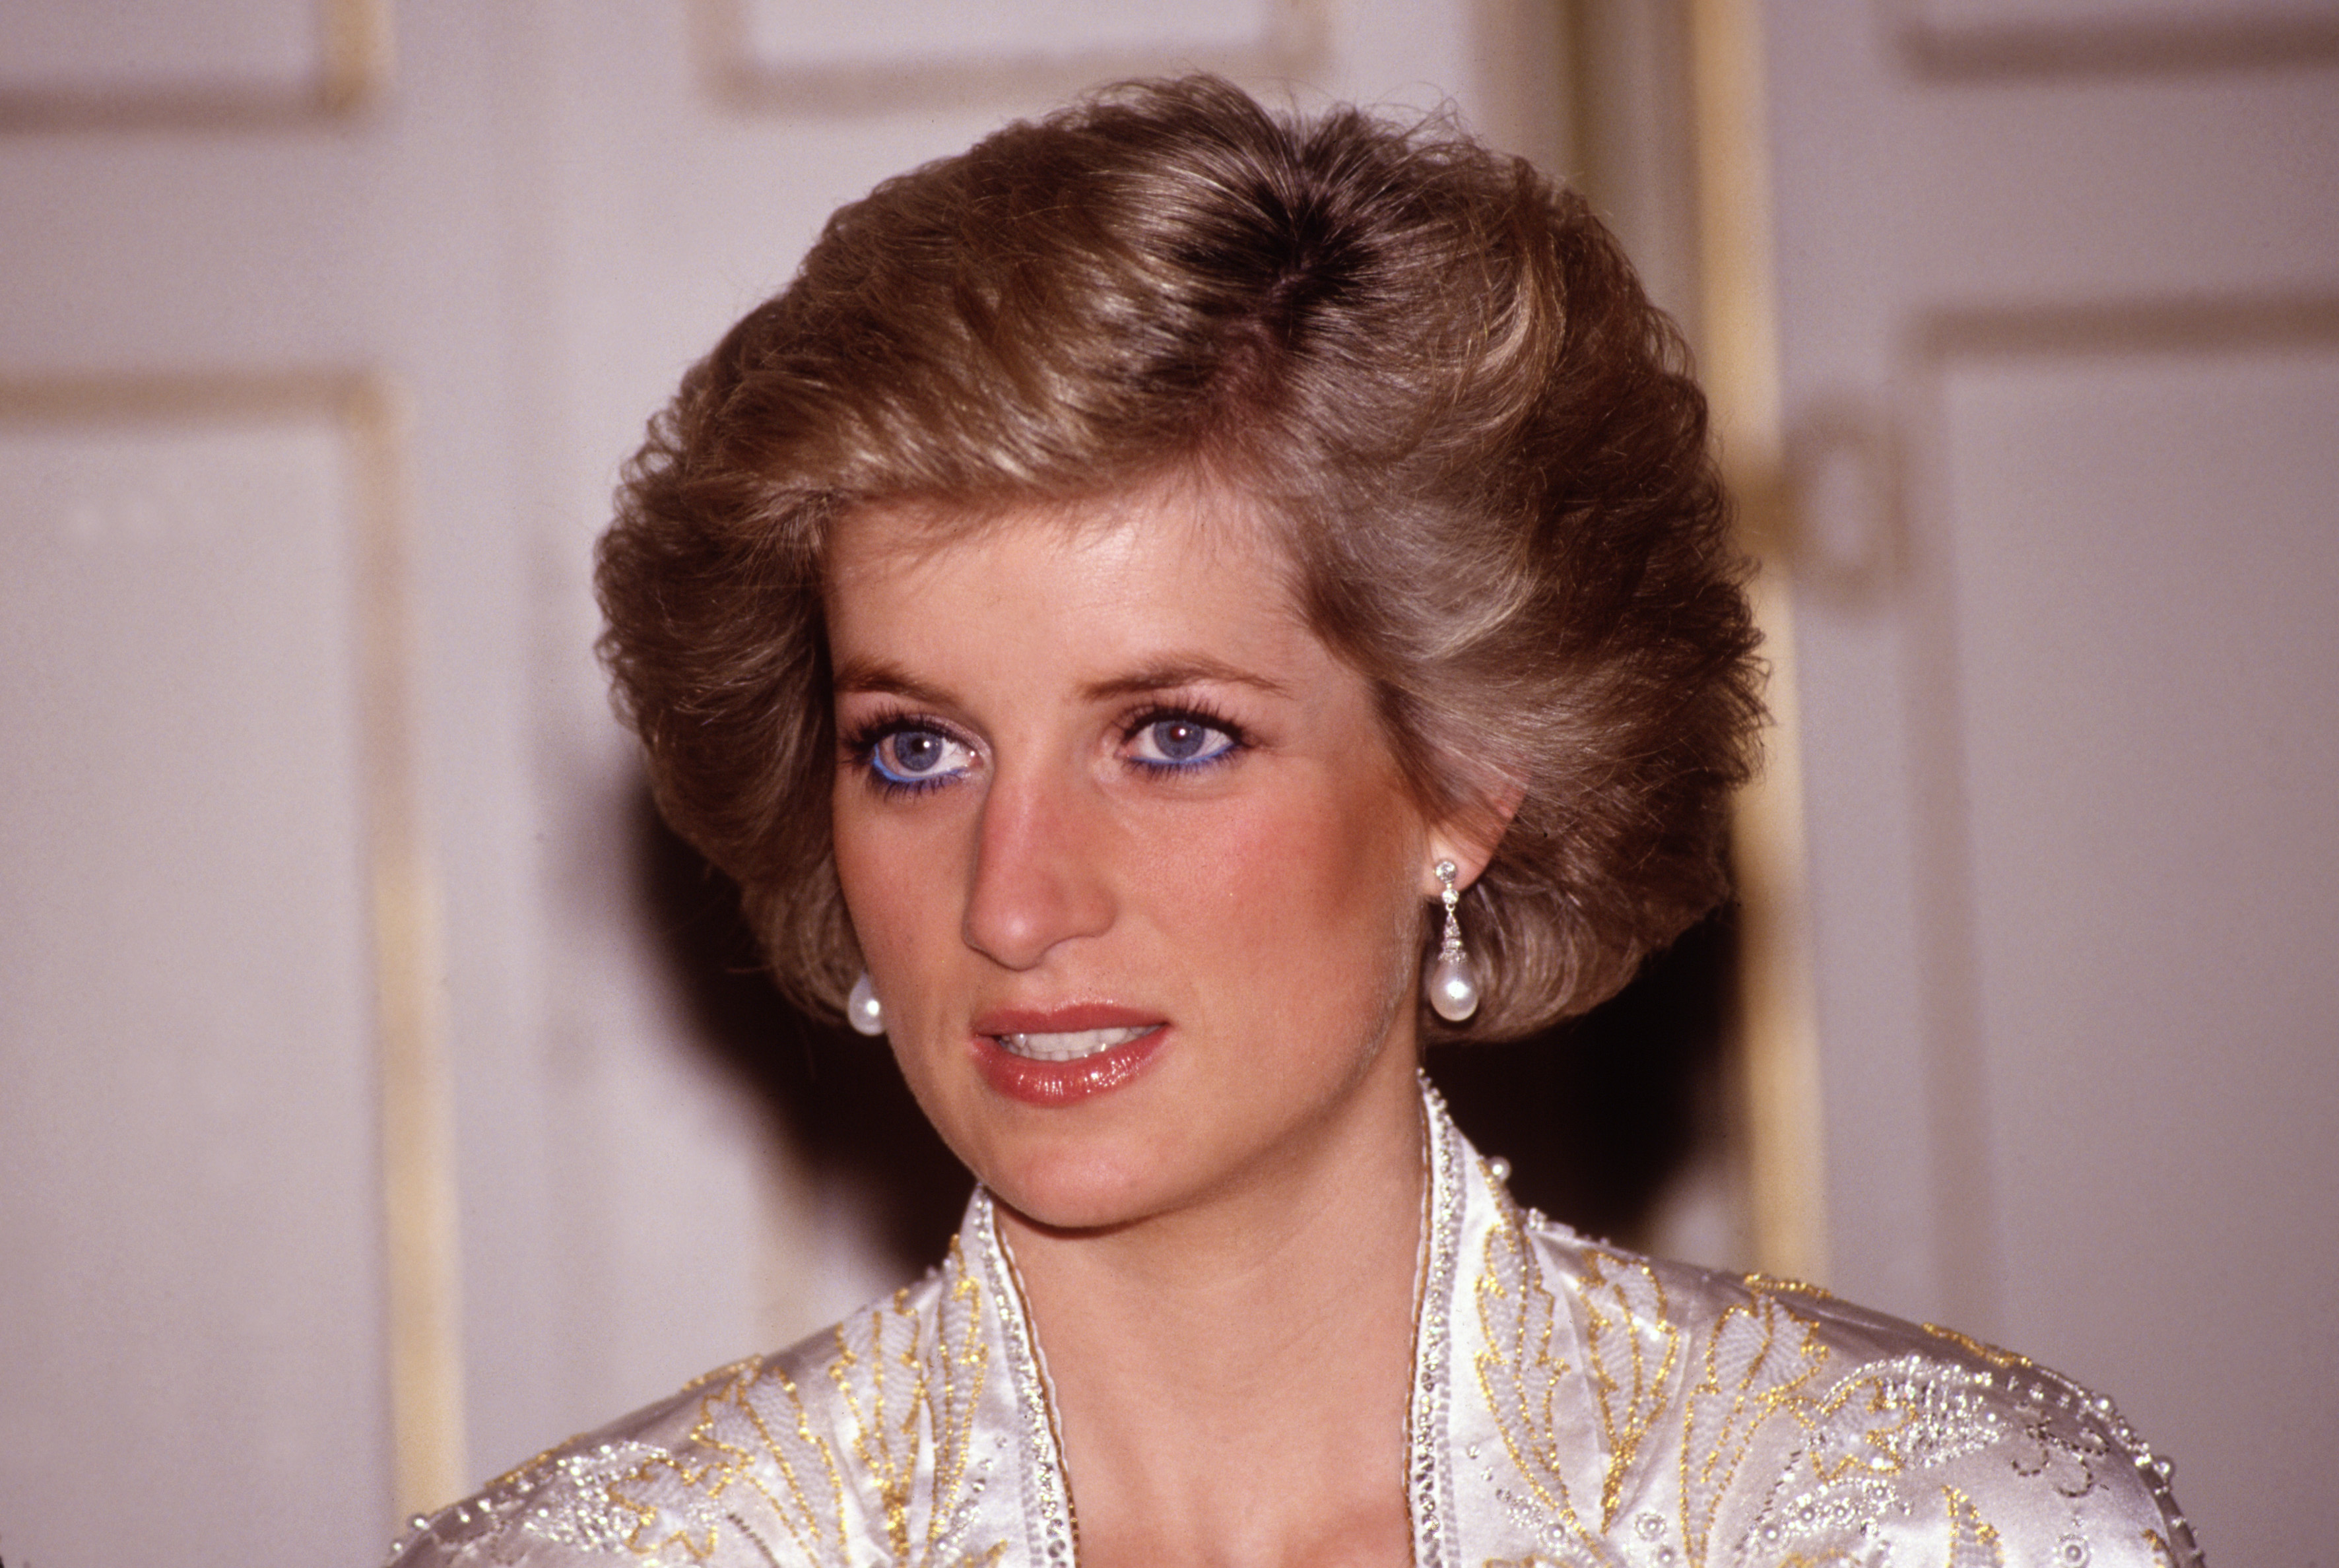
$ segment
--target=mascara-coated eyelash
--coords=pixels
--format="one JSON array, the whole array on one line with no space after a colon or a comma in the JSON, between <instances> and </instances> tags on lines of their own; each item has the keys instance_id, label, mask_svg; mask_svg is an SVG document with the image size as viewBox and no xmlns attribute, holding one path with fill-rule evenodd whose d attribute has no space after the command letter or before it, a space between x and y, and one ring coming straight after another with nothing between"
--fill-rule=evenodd
<instances>
[{"instance_id":1,"label":"mascara-coated eyelash","mask_svg":"<svg viewBox=\"0 0 2339 1568\"><path fill-rule=\"evenodd\" d=\"M871 783L892 796L921 794L956 782L972 769L974 749L939 722L912 715L897 715L874 720L856 732L848 743L848 756L866 772Z\"/></svg>"},{"instance_id":2,"label":"mascara-coated eyelash","mask_svg":"<svg viewBox=\"0 0 2339 1568\"><path fill-rule=\"evenodd\" d=\"M1228 761L1248 745L1240 728L1230 721L1194 706L1150 708L1138 715L1123 727L1124 754L1130 764L1159 774L1190 773ZM1130 754L1132 749L1149 743L1157 755Z\"/></svg>"}]
</instances>

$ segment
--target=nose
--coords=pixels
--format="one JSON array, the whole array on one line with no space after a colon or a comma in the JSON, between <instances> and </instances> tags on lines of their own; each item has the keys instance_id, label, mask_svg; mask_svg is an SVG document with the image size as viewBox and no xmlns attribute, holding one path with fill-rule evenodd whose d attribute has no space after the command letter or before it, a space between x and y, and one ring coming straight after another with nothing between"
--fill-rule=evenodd
<instances>
[{"instance_id":1,"label":"nose","mask_svg":"<svg viewBox=\"0 0 2339 1568\"><path fill-rule=\"evenodd\" d=\"M1107 866L1102 862L1104 833L1095 802L1075 779L1051 777L1043 771L1014 772L1003 768L992 777L982 808L972 883L964 912L963 937L969 946L1012 971L1036 968L1061 942L1100 934L1110 927L1115 911Z\"/></svg>"}]
</instances>

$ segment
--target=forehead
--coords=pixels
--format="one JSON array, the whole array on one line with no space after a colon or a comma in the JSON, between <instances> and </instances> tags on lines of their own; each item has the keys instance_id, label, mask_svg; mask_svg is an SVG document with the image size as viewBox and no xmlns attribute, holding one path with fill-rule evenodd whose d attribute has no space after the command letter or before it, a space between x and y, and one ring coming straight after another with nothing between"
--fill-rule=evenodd
<instances>
[{"instance_id":1,"label":"forehead","mask_svg":"<svg viewBox=\"0 0 2339 1568\"><path fill-rule=\"evenodd\" d=\"M1078 634L1081 650L1097 654L1158 642L1236 639L1260 653L1322 651L1297 611L1288 552L1258 509L1235 498L1179 488L1068 503L1012 507L973 515L926 504L864 507L843 518L830 535L824 587L831 638L840 656L873 638L892 642L966 638L1027 645L1063 632ZM1297 636L1308 647L1281 647Z\"/></svg>"},{"instance_id":2,"label":"forehead","mask_svg":"<svg viewBox=\"0 0 2339 1568\"><path fill-rule=\"evenodd\" d=\"M1012 499L977 506L921 498L872 502L850 509L830 528L825 552L829 577L878 564L902 565L1000 534L1024 534L1036 539L1048 536L1077 553L1084 546L1101 555L1147 536L1167 536L1180 550L1207 552L1215 561L1281 565L1288 555L1266 508L1239 488L1175 473L1150 484L1081 498Z\"/></svg>"}]
</instances>

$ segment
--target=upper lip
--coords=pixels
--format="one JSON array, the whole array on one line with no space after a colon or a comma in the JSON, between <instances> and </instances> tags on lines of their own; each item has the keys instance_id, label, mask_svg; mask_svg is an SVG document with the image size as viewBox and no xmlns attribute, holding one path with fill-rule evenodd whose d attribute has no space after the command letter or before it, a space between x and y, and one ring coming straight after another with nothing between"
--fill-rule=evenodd
<instances>
[{"instance_id":1,"label":"upper lip","mask_svg":"<svg viewBox=\"0 0 2339 1568\"><path fill-rule=\"evenodd\" d=\"M1041 1008L992 1008L978 1015L972 1024L972 1033L988 1036L1070 1033L1100 1030L1153 1027L1166 1021L1160 1014L1110 1002L1088 1002Z\"/></svg>"}]
</instances>

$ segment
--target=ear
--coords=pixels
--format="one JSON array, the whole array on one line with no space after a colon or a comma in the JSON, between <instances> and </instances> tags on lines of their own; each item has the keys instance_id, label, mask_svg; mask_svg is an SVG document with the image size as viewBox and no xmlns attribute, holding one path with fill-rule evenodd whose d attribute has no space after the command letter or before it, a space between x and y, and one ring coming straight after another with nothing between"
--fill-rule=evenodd
<instances>
[{"instance_id":1,"label":"ear","mask_svg":"<svg viewBox=\"0 0 2339 1568\"><path fill-rule=\"evenodd\" d=\"M1427 843L1428 857L1423 868L1424 897L1436 898L1442 888L1432 868L1441 861L1451 861L1456 868L1456 887L1465 889L1475 882L1492 858L1524 799L1525 785L1506 782L1430 828Z\"/></svg>"}]
</instances>

